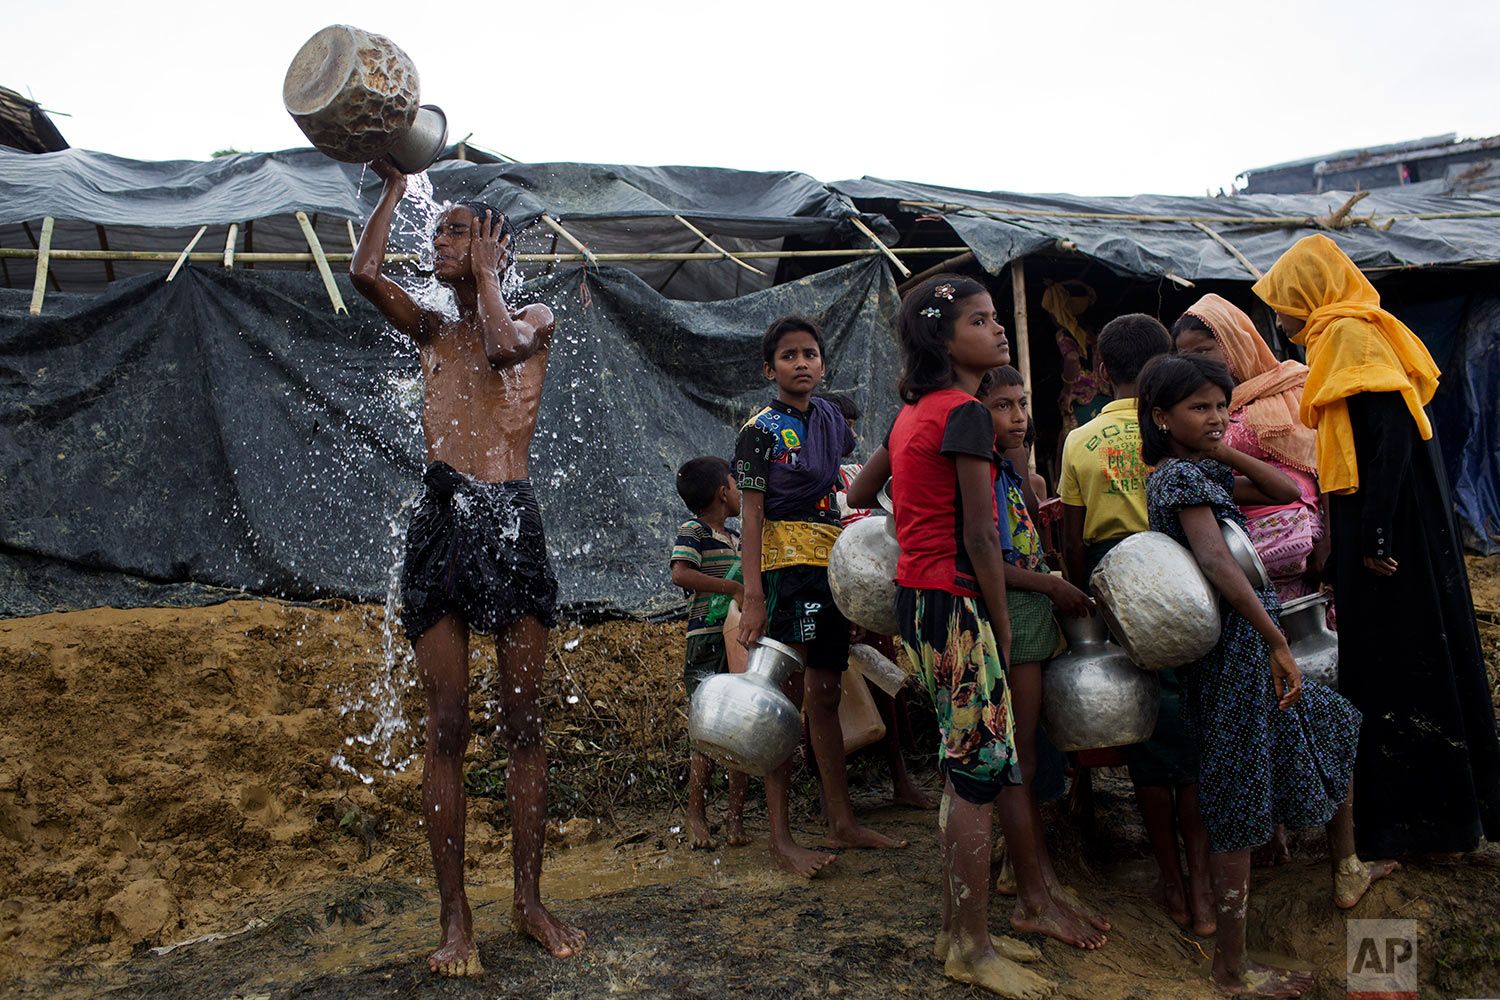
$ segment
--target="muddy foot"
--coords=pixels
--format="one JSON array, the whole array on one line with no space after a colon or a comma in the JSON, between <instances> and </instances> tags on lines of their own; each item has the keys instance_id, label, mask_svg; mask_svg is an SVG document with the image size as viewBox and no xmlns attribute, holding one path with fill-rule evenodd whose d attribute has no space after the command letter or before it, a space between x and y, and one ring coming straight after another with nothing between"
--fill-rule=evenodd
<instances>
[{"instance_id":1,"label":"muddy foot","mask_svg":"<svg viewBox=\"0 0 1500 1000\"><path fill-rule=\"evenodd\" d=\"M971 962L953 949L944 963L944 972L950 978L962 983L976 985L1001 996L1018 1000L1040 1000L1053 992L1056 984L992 952Z\"/></svg>"},{"instance_id":2,"label":"muddy foot","mask_svg":"<svg viewBox=\"0 0 1500 1000\"><path fill-rule=\"evenodd\" d=\"M1013 866L1007 852L1003 858L999 875L998 874L995 888L997 893L1002 896L1013 897L1017 894L1016 878Z\"/></svg>"},{"instance_id":3,"label":"muddy foot","mask_svg":"<svg viewBox=\"0 0 1500 1000\"><path fill-rule=\"evenodd\" d=\"M1106 935L1083 918L1059 904L1049 896L1045 907L1037 912L1027 913L1023 905L1018 902L1010 921L1012 929L1025 933L1037 933L1046 935L1079 948L1090 950L1100 947L1107 941Z\"/></svg>"},{"instance_id":4,"label":"muddy foot","mask_svg":"<svg viewBox=\"0 0 1500 1000\"><path fill-rule=\"evenodd\" d=\"M473 944L468 942L454 942L440 947L427 957L430 970L444 977L466 977L479 975L484 971L480 962L477 950Z\"/></svg>"},{"instance_id":5,"label":"muddy foot","mask_svg":"<svg viewBox=\"0 0 1500 1000\"><path fill-rule=\"evenodd\" d=\"M585 944L586 935L582 930L561 922L539 903L534 905L514 907L512 911L512 925L516 932L530 937L539 942L556 957L570 957Z\"/></svg>"},{"instance_id":6,"label":"muddy foot","mask_svg":"<svg viewBox=\"0 0 1500 1000\"><path fill-rule=\"evenodd\" d=\"M689 836L691 847L698 850L713 849L718 846L718 842L712 837L709 825L705 817L701 816L694 816L690 814L688 818Z\"/></svg>"},{"instance_id":7,"label":"muddy foot","mask_svg":"<svg viewBox=\"0 0 1500 1000\"><path fill-rule=\"evenodd\" d=\"M908 841L892 837L866 827L856 825L847 830L838 832L831 830L823 841L823 845L835 849L857 849L861 848L880 849L900 849L908 846Z\"/></svg>"},{"instance_id":8,"label":"muddy foot","mask_svg":"<svg viewBox=\"0 0 1500 1000\"><path fill-rule=\"evenodd\" d=\"M1289 863L1291 859L1287 832L1284 825L1278 824L1274 827L1273 838L1252 853L1252 864L1257 867L1275 867Z\"/></svg>"},{"instance_id":9,"label":"muddy foot","mask_svg":"<svg viewBox=\"0 0 1500 1000\"><path fill-rule=\"evenodd\" d=\"M1016 962L1032 962L1040 960L1042 952L1034 946L1010 937L990 934L992 948L1001 958ZM936 936L934 948L934 958L940 962L946 962L950 949L950 932L941 929Z\"/></svg>"},{"instance_id":10,"label":"muddy foot","mask_svg":"<svg viewBox=\"0 0 1500 1000\"><path fill-rule=\"evenodd\" d=\"M1399 869L1399 862L1388 860L1363 862L1354 854L1337 863L1334 874L1334 901L1336 906L1342 909L1350 909L1358 903L1371 884Z\"/></svg>"},{"instance_id":11,"label":"muddy foot","mask_svg":"<svg viewBox=\"0 0 1500 1000\"><path fill-rule=\"evenodd\" d=\"M753 838L740 829L731 828L727 834L726 840L729 847L738 847L747 845L753 842Z\"/></svg>"},{"instance_id":12,"label":"muddy foot","mask_svg":"<svg viewBox=\"0 0 1500 1000\"><path fill-rule=\"evenodd\" d=\"M1178 886L1160 886L1153 895L1153 899L1179 928L1186 930L1193 926L1194 918L1190 912L1182 887Z\"/></svg>"},{"instance_id":13,"label":"muddy foot","mask_svg":"<svg viewBox=\"0 0 1500 1000\"><path fill-rule=\"evenodd\" d=\"M1265 966L1247 959L1245 972L1235 975L1220 969L1216 963L1210 979L1219 991L1232 996L1280 997L1299 997L1312 988L1314 980L1310 974L1294 970Z\"/></svg>"},{"instance_id":14,"label":"muddy foot","mask_svg":"<svg viewBox=\"0 0 1500 1000\"><path fill-rule=\"evenodd\" d=\"M1217 930L1217 924L1211 889L1206 883L1202 892L1192 891L1189 902L1192 915L1192 930L1194 934L1205 937L1214 935ZM1203 881L1207 883L1206 877Z\"/></svg>"},{"instance_id":15,"label":"muddy foot","mask_svg":"<svg viewBox=\"0 0 1500 1000\"><path fill-rule=\"evenodd\" d=\"M936 803L917 787L909 783L894 790L892 800L893 804L923 810L928 810L936 808Z\"/></svg>"},{"instance_id":16,"label":"muddy foot","mask_svg":"<svg viewBox=\"0 0 1500 1000\"><path fill-rule=\"evenodd\" d=\"M813 878L826 867L837 860L837 855L808 850L794 844L787 848L779 848L773 843L770 853L774 864L780 870L809 879Z\"/></svg>"},{"instance_id":17,"label":"muddy foot","mask_svg":"<svg viewBox=\"0 0 1500 1000\"><path fill-rule=\"evenodd\" d=\"M1055 901L1074 915L1086 921L1099 932L1108 932L1112 926L1106 917L1087 904L1071 888L1058 884L1047 887Z\"/></svg>"}]
</instances>

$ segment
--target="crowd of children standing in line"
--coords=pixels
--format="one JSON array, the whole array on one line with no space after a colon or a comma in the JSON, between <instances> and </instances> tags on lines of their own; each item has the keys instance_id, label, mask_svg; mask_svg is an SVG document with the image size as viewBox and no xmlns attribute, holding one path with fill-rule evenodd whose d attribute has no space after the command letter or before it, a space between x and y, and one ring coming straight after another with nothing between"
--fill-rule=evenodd
<instances>
[{"instance_id":1,"label":"crowd of children standing in line","mask_svg":"<svg viewBox=\"0 0 1500 1000\"><path fill-rule=\"evenodd\" d=\"M1500 834L1500 757L1452 508L1425 410L1439 374L1419 340L1384 309L1370 285L1332 241L1318 235L1298 242L1254 289L1308 354L1308 364L1277 361L1242 310L1216 295L1205 296L1168 329L1142 313L1115 318L1099 333L1097 371L1116 398L1066 439L1061 480L1066 578L1048 572L1034 522L1040 483L1027 473L1028 421L1023 387L988 289L968 277L939 274L908 291L899 314L901 410L881 445L857 475L840 464L854 450L853 419L815 392L824 372L825 346L818 324L799 316L779 319L763 336L764 368L778 395L743 426L733 459L695 458L678 471L678 490L692 512L671 550L673 581L693 592L684 683L725 666L724 630L709 618L710 594L733 596L743 612L735 639L746 647L764 635L797 648L807 666L787 692L805 704L833 848L899 848L905 843L858 824L850 807L837 705L851 634L828 589L827 557L850 511L870 507L889 478L897 538L900 638L937 711L944 788L939 823L945 894L936 953L948 976L1011 997L1042 997L1053 984L1021 966L1036 950L988 931L992 816L1005 832L1012 926L1089 949L1105 945L1110 923L1057 879L1043 837L1037 785L1057 756L1038 731L1043 665L1060 644L1055 615L1091 615L1086 580L1110 547L1148 526L1189 547L1222 599L1222 638L1205 658L1164 676L1157 732L1125 754L1162 880L1161 902L1182 927L1218 936L1211 977L1227 993L1294 997L1312 985L1306 974L1257 965L1244 953L1251 853L1287 828L1327 825L1335 905L1347 909L1396 864L1358 856L1465 852ZM1280 604L1330 581L1339 600L1341 692L1302 678L1277 621ZM796 845L787 820L787 763L766 778L771 857L781 869L812 877L837 857ZM1257 591L1232 560L1217 526L1225 518L1247 527L1272 583ZM709 842L703 802L709 763L694 757L689 814L694 844ZM732 777L728 837L742 843L743 778ZM1178 835L1187 849L1188 875L1180 871ZM723 524L740 513L743 539ZM1409 698L1411 675L1429 687Z\"/></svg>"}]
</instances>

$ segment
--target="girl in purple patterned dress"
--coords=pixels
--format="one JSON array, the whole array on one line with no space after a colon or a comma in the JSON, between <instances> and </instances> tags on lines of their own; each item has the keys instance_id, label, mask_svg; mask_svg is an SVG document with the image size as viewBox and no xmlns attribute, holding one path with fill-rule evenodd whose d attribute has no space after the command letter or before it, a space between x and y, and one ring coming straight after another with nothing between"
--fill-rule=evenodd
<instances>
[{"instance_id":1,"label":"girl in purple patterned dress","mask_svg":"<svg viewBox=\"0 0 1500 1000\"><path fill-rule=\"evenodd\" d=\"M1210 844L1210 864L1218 923L1212 978L1225 993L1261 996L1298 996L1313 984L1308 974L1258 965L1244 953L1251 849L1267 841L1277 821L1293 828L1327 824L1336 906L1352 908L1372 882L1395 869L1394 862L1363 863L1355 852L1350 789L1360 718L1358 711L1331 689L1302 678L1277 621L1279 604L1274 587L1255 590L1224 544L1218 522L1226 518L1244 526L1238 502L1286 503L1298 496L1297 485L1284 473L1223 443L1233 382L1223 365L1188 355L1154 358L1142 372L1138 384L1143 459L1154 467L1147 484L1149 526L1188 547L1221 597L1222 629L1218 645L1202 659L1182 669L1181 710L1200 753L1199 797Z\"/></svg>"}]
</instances>

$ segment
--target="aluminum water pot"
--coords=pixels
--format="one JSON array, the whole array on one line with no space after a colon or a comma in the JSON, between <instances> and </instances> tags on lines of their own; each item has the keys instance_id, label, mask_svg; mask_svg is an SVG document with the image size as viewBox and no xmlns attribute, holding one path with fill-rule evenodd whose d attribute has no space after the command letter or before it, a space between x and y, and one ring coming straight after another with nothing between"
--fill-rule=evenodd
<instances>
[{"instance_id":1,"label":"aluminum water pot","mask_svg":"<svg viewBox=\"0 0 1500 1000\"><path fill-rule=\"evenodd\" d=\"M1058 621L1069 643L1068 648L1044 666L1040 722L1049 740L1061 750L1070 751L1133 744L1149 739L1155 727L1160 705L1160 682L1156 675L1138 668L1121 647L1109 641L1104 621L1099 617L1062 618Z\"/></svg>"},{"instance_id":2,"label":"aluminum water pot","mask_svg":"<svg viewBox=\"0 0 1500 1000\"><path fill-rule=\"evenodd\" d=\"M894 517L873 515L853 523L842 531L829 554L828 577L835 603L848 620L872 632L883 635L894 635L900 630L895 608L897 588L894 581L900 550L896 541Z\"/></svg>"},{"instance_id":3,"label":"aluminum water pot","mask_svg":"<svg viewBox=\"0 0 1500 1000\"><path fill-rule=\"evenodd\" d=\"M1215 647L1221 631L1217 592L1207 579L1190 551L1162 532L1144 531L1127 537L1104 556L1090 579L1090 586L1113 635L1137 665L1148 670L1172 669L1200 659Z\"/></svg>"},{"instance_id":4,"label":"aluminum water pot","mask_svg":"<svg viewBox=\"0 0 1500 1000\"><path fill-rule=\"evenodd\" d=\"M419 77L410 57L388 38L349 25L337 24L324 28L308 39L294 56L283 82L283 104L313 145L331 158L347 162L367 162L386 154L417 121L419 110Z\"/></svg>"},{"instance_id":5,"label":"aluminum water pot","mask_svg":"<svg viewBox=\"0 0 1500 1000\"><path fill-rule=\"evenodd\" d=\"M1280 614L1280 623L1287 637L1292 655L1304 676L1336 690L1338 686L1338 636L1326 626L1326 608L1329 598L1326 593L1315 593L1286 602Z\"/></svg>"},{"instance_id":6,"label":"aluminum water pot","mask_svg":"<svg viewBox=\"0 0 1500 1000\"><path fill-rule=\"evenodd\" d=\"M781 691L781 683L804 666L801 657L793 648L763 637L750 652L745 672L737 674L721 673L705 679L696 690L690 706L688 732L693 748L732 769L755 775L765 775L789 758L802 738L801 716L795 704Z\"/></svg>"}]
</instances>

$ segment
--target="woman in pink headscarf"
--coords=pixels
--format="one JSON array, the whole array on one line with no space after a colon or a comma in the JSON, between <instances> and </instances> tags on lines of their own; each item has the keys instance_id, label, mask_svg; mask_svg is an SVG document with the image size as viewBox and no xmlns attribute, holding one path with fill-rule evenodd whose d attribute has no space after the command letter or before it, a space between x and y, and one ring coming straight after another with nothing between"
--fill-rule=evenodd
<instances>
[{"instance_id":1,"label":"woman in pink headscarf","mask_svg":"<svg viewBox=\"0 0 1500 1000\"><path fill-rule=\"evenodd\" d=\"M1297 483L1302 497L1295 503L1279 505L1242 503L1250 538L1283 602L1317 591L1329 548L1326 524L1320 505L1314 432L1303 424L1298 411L1309 368L1295 361L1277 361L1246 313L1218 295L1208 294L1188 309L1172 328L1176 353L1202 356L1225 364L1237 385L1230 403L1231 423L1224 440L1233 448L1281 468Z\"/></svg>"}]
</instances>

